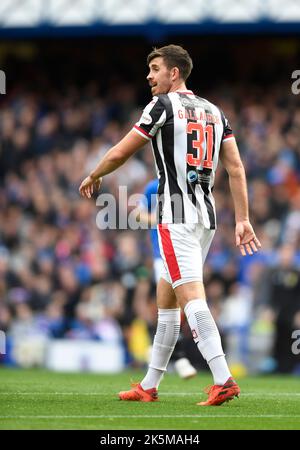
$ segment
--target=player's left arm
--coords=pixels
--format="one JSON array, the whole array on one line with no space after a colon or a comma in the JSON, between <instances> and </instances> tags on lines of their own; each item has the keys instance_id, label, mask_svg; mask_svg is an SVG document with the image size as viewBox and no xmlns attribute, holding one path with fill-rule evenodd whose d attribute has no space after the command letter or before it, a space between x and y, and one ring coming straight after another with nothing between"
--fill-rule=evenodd
<instances>
[{"instance_id":1,"label":"player's left arm","mask_svg":"<svg viewBox=\"0 0 300 450\"><path fill-rule=\"evenodd\" d=\"M238 246L242 255L250 254L251 255L261 247L261 244L257 237L249 220L248 196L247 191L247 184L244 167L240 157L239 151L234 137L229 139L224 140L221 147L220 158L229 176L229 183L234 205L236 224L235 234L236 238L236 246Z\"/></svg>"},{"instance_id":2,"label":"player's left arm","mask_svg":"<svg viewBox=\"0 0 300 450\"><path fill-rule=\"evenodd\" d=\"M95 168L82 182L79 188L79 192L83 197L90 198L94 191L99 189L102 181L102 177L114 171L125 163L129 158L149 141L148 139L143 137L132 129L121 141L109 150Z\"/></svg>"}]
</instances>

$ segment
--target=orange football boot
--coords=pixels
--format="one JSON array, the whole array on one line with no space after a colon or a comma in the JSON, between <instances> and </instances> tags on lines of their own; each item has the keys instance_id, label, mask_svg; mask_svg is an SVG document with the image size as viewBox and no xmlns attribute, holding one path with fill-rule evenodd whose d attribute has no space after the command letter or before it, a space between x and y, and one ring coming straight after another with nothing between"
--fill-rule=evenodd
<instances>
[{"instance_id":1,"label":"orange football boot","mask_svg":"<svg viewBox=\"0 0 300 450\"><path fill-rule=\"evenodd\" d=\"M224 385L214 385L210 387L205 391L208 395L207 401L197 403L197 405L206 406L218 406L233 399L235 397L239 397L240 392L240 388L231 376Z\"/></svg>"},{"instance_id":2,"label":"orange football boot","mask_svg":"<svg viewBox=\"0 0 300 450\"><path fill-rule=\"evenodd\" d=\"M140 384L134 384L134 382L131 386L133 388L127 391L123 391L118 394L120 400L127 401L133 401L150 402L157 401L158 399L158 392L156 388L152 388L150 389L144 390Z\"/></svg>"}]
</instances>

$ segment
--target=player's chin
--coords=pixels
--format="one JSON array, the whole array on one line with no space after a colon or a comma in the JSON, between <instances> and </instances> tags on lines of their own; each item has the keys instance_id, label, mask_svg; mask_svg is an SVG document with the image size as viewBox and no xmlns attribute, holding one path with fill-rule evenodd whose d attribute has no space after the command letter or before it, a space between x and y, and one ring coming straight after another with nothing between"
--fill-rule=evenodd
<instances>
[{"instance_id":1,"label":"player's chin","mask_svg":"<svg viewBox=\"0 0 300 450\"><path fill-rule=\"evenodd\" d=\"M160 90L157 94L156 92L156 95L165 95L169 93L169 90L165 89Z\"/></svg>"},{"instance_id":2,"label":"player's chin","mask_svg":"<svg viewBox=\"0 0 300 450\"><path fill-rule=\"evenodd\" d=\"M166 90L160 89L157 85L151 89L152 96L158 96L156 95L166 94L167 92Z\"/></svg>"}]
</instances>

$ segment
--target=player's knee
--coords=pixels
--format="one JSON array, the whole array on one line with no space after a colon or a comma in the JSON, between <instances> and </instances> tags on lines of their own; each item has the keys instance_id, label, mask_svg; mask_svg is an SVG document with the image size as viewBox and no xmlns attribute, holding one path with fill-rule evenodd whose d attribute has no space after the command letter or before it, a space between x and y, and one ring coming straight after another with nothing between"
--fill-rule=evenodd
<instances>
[{"instance_id":1,"label":"player's knee","mask_svg":"<svg viewBox=\"0 0 300 450\"><path fill-rule=\"evenodd\" d=\"M206 299L204 286L202 282L198 281L190 281L192 282L187 282L180 285L175 288L174 291L178 302L181 308L183 309L190 300L197 299L205 300Z\"/></svg>"}]
</instances>

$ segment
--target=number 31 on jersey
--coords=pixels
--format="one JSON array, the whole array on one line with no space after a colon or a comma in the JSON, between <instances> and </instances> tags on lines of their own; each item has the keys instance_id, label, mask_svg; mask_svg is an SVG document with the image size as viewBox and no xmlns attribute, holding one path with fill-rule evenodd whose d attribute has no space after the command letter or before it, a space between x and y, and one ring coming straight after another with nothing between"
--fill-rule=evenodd
<instances>
[{"instance_id":1,"label":"number 31 on jersey","mask_svg":"<svg viewBox=\"0 0 300 450\"><path fill-rule=\"evenodd\" d=\"M201 123L189 122L187 125L187 133L191 134L195 131L197 131L197 139L192 140L192 147L197 150L197 158L191 153L187 153L186 157L187 163L191 166L200 166L202 162L202 167L205 168L212 169L213 167L212 155L213 147L213 136L214 128L212 124L207 124L204 128ZM206 141L206 158L203 162L204 152L204 138Z\"/></svg>"}]
</instances>

